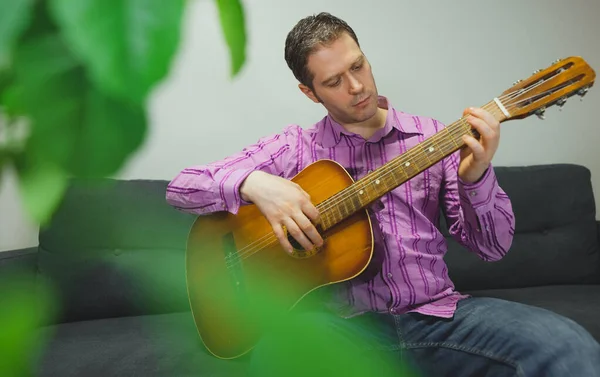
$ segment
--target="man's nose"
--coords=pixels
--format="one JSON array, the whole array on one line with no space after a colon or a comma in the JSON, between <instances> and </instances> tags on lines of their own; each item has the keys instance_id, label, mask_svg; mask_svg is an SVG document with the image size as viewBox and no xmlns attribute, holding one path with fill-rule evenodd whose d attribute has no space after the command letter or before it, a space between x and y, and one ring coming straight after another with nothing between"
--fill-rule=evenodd
<instances>
[{"instance_id":1,"label":"man's nose","mask_svg":"<svg viewBox=\"0 0 600 377\"><path fill-rule=\"evenodd\" d=\"M349 89L351 94L354 94L359 93L362 91L363 87L362 83L356 78L352 76L350 76L350 85Z\"/></svg>"}]
</instances>

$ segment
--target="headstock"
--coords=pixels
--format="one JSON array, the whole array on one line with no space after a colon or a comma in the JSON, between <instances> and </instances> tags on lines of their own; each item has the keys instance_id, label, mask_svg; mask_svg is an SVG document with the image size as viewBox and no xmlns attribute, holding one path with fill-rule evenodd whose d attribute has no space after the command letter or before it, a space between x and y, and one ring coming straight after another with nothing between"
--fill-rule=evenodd
<instances>
[{"instance_id":1,"label":"headstock","mask_svg":"<svg viewBox=\"0 0 600 377\"><path fill-rule=\"evenodd\" d=\"M569 97L577 94L583 97L593 85L596 76L594 70L580 57L568 57L570 58L556 60L551 66L545 69L536 71L532 76L525 80L519 80L509 89L504 92L498 99L508 112L506 120L515 119L522 119L534 114L543 119L545 110L549 107L555 105L562 107Z\"/></svg>"}]
</instances>

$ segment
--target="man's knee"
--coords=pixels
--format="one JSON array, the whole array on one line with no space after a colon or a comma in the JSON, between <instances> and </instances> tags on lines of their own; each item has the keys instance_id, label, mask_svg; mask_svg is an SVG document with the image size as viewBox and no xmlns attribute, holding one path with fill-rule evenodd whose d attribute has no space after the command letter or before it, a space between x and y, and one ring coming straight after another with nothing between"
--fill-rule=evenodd
<instances>
[{"instance_id":1,"label":"man's knee","mask_svg":"<svg viewBox=\"0 0 600 377\"><path fill-rule=\"evenodd\" d=\"M534 359L539 366L544 366L548 371L556 372L583 369L597 374L589 374L596 376L600 371L600 345L587 330L573 320L549 311L543 311L541 315L531 317L527 322L527 326L523 330L522 336L529 344Z\"/></svg>"},{"instance_id":2,"label":"man's knee","mask_svg":"<svg viewBox=\"0 0 600 377\"><path fill-rule=\"evenodd\" d=\"M573 320L550 311L544 310L540 316L532 315L526 323L523 329L525 335L531 335L531 341L535 342L538 346L552 349L557 348L561 349L571 346L585 346L591 349L597 349L599 345L595 339L580 325Z\"/></svg>"}]
</instances>

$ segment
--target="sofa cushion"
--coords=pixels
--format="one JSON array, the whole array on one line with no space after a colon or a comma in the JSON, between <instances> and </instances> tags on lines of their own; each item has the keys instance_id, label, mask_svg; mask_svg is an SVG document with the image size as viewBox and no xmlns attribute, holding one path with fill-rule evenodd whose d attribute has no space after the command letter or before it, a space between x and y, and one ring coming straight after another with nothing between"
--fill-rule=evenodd
<instances>
[{"instance_id":1,"label":"sofa cushion","mask_svg":"<svg viewBox=\"0 0 600 377\"><path fill-rule=\"evenodd\" d=\"M35 375L41 377L49 376L74 377L109 377L113 376L176 377L182 376L231 377L242 376L246 367L246 359L225 360L217 359L206 351L199 338L190 312L96 320L67 323L46 327L40 330L39 337L47 341L41 350L40 356L36 356L32 364L36 365Z\"/></svg>"},{"instance_id":2,"label":"sofa cushion","mask_svg":"<svg viewBox=\"0 0 600 377\"><path fill-rule=\"evenodd\" d=\"M60 292L62 313L56 322L135 315L175 312L189 309L185 283L185 250L187 235L195 217L175 210L165 202L166 181L140 180L127 181L103 179L88 181L73 181L65 197L48 226L41 229L38 263L40 281L56 286Z\"/></svg>"},{"instance_id":3,"label":"sofa cushion","mask_svg":"<svg viewBox=\"0 0 600 377\"><path fill-rule=\"evenodd\" d=\"M448 235L446 224L442 215L441 230L447 236L449 250L445 258L448 265L450 275L459 290L529 287L553 284L584 284L600 282L600 255L594 198L589 169L582 166L569 164L516 167L495 167L499 184L510 198L515 216L515 233L512 245L506 256L498 262L484 262L461 246Z\"/></svg>"},{"instance_id":4,"label":"sofa cushion","mask_svg":"<svg viewBox=\"0 0 600 377\"><path fill-rule=\"evenodd\" d=\"M598 314L600 311L600 285L559 285L557 286L533 287L529 288L485 290L469 291L468 293L474 296L485 297L493 297L522 303L539 307L550 310L573 320L585 328L594 338L600 342L600 321L598 321Z\"/></svg>"}]
</instances>

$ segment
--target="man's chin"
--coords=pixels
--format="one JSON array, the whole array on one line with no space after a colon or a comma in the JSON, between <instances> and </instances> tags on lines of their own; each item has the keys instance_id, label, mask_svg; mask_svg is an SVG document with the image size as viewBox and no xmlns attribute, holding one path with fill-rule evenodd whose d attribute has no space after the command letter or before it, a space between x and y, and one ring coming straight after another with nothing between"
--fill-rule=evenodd
<instances>
[{"instance_id":1,"label":"man's chin","mask_svg":"<svg viewBox=\"0 0 600 377\"><path fill-rule=\"evenodd\" d=\"M370 119L376 115L378 109L377 102L373 102L375 103L369 103L369 105L363 109L357 109L359 110L356 114L358 119L359 118L363 118L362 119L361 121L365 121Z\"/></svg>"},{"instance_id":2,"label":"man's chin","mask_svg":"<svg viewBox=\"0 0 600 377\"><path fill-rule=\"evenodd\" d=\"M368 121L372 119L375 115L375 113L371 114L364 114L356 115L353 120L352 123L360 123Z\"/></svg>"}]
</instances>

